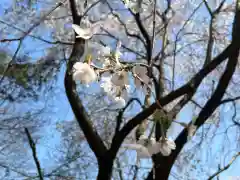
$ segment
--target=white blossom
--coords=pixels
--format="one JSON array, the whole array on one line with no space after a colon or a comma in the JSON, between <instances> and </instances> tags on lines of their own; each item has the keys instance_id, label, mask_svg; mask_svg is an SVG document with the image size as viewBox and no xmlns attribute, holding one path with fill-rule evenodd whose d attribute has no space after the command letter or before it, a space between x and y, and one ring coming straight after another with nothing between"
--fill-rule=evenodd
<instances>
[{"instance_id":1,"label":"white blossom","mask_svg":"<svg viewBox=\"0 0 240 180\"><path fill-rule=\"evenodd\" d=\"M158 154L156 153L160 152L160 145L157 141L156 143L156 139L152 137L150 137L150 138L144 135L141 135L137 143L142 144L140 145L146 146L147 150L148 148L148 153L152 156L154 154Z\"/></svg>"},{"instance_id":2,"label":"white blossom","mask_svg":"<svg viewBox=\"0 0 240 180\"><path fill-rule=\"evenodd\" d=\"M151 158L152 155L157 153L160 152L160 143L156 142L155 138L148 138L147 136L143 135L142 135L137 142L130 144L124 144L123 147L133 150L135 150L137 153L137 159Z\"/></svg>"},{"instance_id":3,"label":"white blossom","mask_svg":"<svg viewBox=\"0 0 240 180\"><path fill-rule=\"evenodd\" d=\"M122 54L120 51L121 46L122 44L120 40L117 42L115 53L114 56L115 56L116 66L115 64L116 68L120 68L121 66L121 62L120 64L119 59Z\"/></svg>"},{"instance_id":4,"label":"white blossom","mask_svg":"<svg viewBox=\"0 0 240 180\"><path fill-rule=\"evenodd\" d=\"M148 143L147 140L148 142L148 137L147 137L144 135L142 135L137 142L130 144L125 144L122 146L128 149L135 150L137 153L137 157L138 161L140 159L151 158L152 154L150 153L149 148L151 148L151 144L152 146L151 139Z\"/></svg>"},{"instance_id":5,"label":"white blossom","mask_svg":"<svg viewBox=\"0 0 240 180\"><path fill-rule=\"evenodd\" d=\"M80 38L86 39L86 40L91 38L93 35L93 34L90 28L86 28L84 29L79 26L80 25L72 24L72 29L73 27L74 31L79 35L75 37Z\"/></svg>"},{"instance_id":6,"label":"white blossom","mask_svg":"<svg viewBox=\"0 0 240 180\"><path fill-rule=\"evenodd\" d=\"M111 53L111 48L107 46L101 46L98 51L98 56L97 60L102 63L102 66L105 67L110 65L111 64L110 61L109 57Z\"/></svg>"},{"instance_id":7,"label":"white blossom","mask_svg":"<svg viewBox=\"0 0 240 180\"><path fill-rule=\"evenodd\" d=\"M125 87L121 92L121 97L122 97L126 100L128 100L131 95L130 96L131 90L131 89L130 85L125 85Z\"/></svg>"},{"instance_id":8,"label":"white blossom","mask_svg":"<svg viewBox=\"0 0 240 180\"><path fill-rule=\"evenodd\" d=\"M147 71L146 67L140 66L142 65L137 64L137 65L133 67L133 73L140 77L142 77L146 75Z\"/></svg>"},{"instance_id":9,"label":"white blossom","mask_svg":"<svg viewBox=\"0 0 240 180\"><path fill-rule=\"evenodd\" d=\"M100 86L104 91L105 92L109 95L114 95L115 91L114 92L113 82L112 84L111 79L108 75L107 77L103 77L101 78L101 82Z\"/></svg>"},{"instance_id":10,"label":"white blossom","mask_svg":"<svg viewBox=\"0 0 240 180\"><path fill-rule=\"evenodd\" d=\"M115 100L115 105L111 108L116 109L120 109L125 107L126 105L126 104L125 100L121 97L117 97L113 100Z\"/></svg>"},{"instance_id":11,"label":"white blossom","mask_svg":"<svg viewBox=\"0 0 240 180\"><path fill-rule=\"evenodd\" d=\"M142 1L140 0L139 0L135 2L129 0L125 0L124 4L125 2L125 7L130 9L134 12L132 13L141 13L142 12L141 5Z\"/></svg>"},{"instance_id":12,"label":"white blossom","mask_svg":"<svg viewBox=\"0 0 240 180\"><path fill-rule=\"evenodd\" d=\"M99 53L102 57L103 56L110 55L111 51L111 48L107 46L101 46Z\"/></svg>"},{"instance_id":13,"label":"white blossom","mask_svg":"<svg viewBox=\"0 0 240 180\"><path fill-rule=\"evenodd\" d=\"M155 138L152 137L148 138L147 136L143 135L142 135L138 138L140 139L136 142L142 145L146 144L150 144L151 145L156 143L156 142Z\"/></svg>"},{"instance_id":14,"label":"white blossom","mask_svg":"<svg viewBox=\"0 0 240 180\"><path fill-rule=\"evenodd\" d=\"M128 75L126 71L121 71L119 72L118 72L113 75L111 80L114 85L122 87L127 84L129 84L128 81Z\"/></svg>"},{"instance_id":15,"label":"white blossom","mask_svg":"<svg viewBox=\"0 0 240 180\"><path fill-rule=\"evenodd\" d=\"M89 28L82 28L78 25L74 24L72 24L72 27L74 30L78 35L79 36L75 36L78 38L89 39L100 30L100 26L101 27L103 22L101 21L99 21L93 24L91 24Z\"/></svg>"},{"instance_id":16,"label":"white blossom","mask_svg":"<svg viewBox=\"0 0 240 180\"><path fill-rule=\"evenodd\" d=\"M135 83L136 87L140 87L141 85L141 81L142 81L146 84L148 84L150 80L150 79L147 75L147 68L139 65L139 64L135 66L134 66L132 70L133 70L133 72L134 76L138 76L135 78Z\"/></svg>"},{"instance_id":17,"label":"white blossom","mask_svg":"<svg viewBox=\"0 0 240 180\"><path fill-rule=\"evenodd\" d=\"M163 156L168 156L172 153L170 152L176 148L175 142L173 140L165 138L166 139L162 139L161 137L159 144L160 144L160 152L161 152Z\"/></svg>"},{"instance_id":18,"label":"white blossom","mask_svg":"<svg viewBox=\"0 0 240 180\"><path fill-rule=\"evenodd\" d=\"M115 54L115 58L116 64L115 65L116 69L121 68L122 65L121 64L119 61L119 59L122 54L120 51L116 51Z\"/></svg>"},{"instance_id":19,"label":"white blossom","mask_svg":"<svg viewBox=\"0 0 240 180\"><path fill-rule=\"evenodd\" d=\"M97 78L97 77L94 70L86 63L78 62L76 62L73 67L74 68L73 73L73 78L75 81L79 81L83 84L88 84L96 80Z\"/></svg>"},{"instance_id":20,"label":"white blossom","mask_svg":"<svg viewBox=\"0 0 240 180\"><path fill-rule=\"evenodd\" d=\"M137 153L137 159L151 158L151 155L146 147L140 144L134 143L136 144L125 144L122 146L128 149L135 150Z\"/></svg>"}]
</instances>

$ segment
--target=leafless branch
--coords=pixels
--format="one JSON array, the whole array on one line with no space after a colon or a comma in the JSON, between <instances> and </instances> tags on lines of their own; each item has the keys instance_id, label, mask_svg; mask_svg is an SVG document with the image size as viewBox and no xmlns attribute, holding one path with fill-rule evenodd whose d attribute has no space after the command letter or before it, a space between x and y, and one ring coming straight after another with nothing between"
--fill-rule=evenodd
<instances>
[{"instance_id":1,"label":"leafless branch","mask_svg":"<svg viewBox=\"0 0 240 180\"><path fill-rule=\"evenodd\" d=\"M32 156L33 154L34 161L36 165L39 177L40 180L43 180L43 175L41 169L40 163L38 159L36 149L36 145L31 136L27 128L25 128L25 132L27 136L30 147L32 151Z\"/></svg>"},{"instance_id":2,"label":"leafless branch","mask_svg":"<svg viewBox=\"0 0 240 180\"><path fill-rule=\"evenodd\" d=\"M228 164L222 168L218 169L220 170L216 172L208 178L208 180L212 180L213 178L217 176L221 173L227 170L234 162L240 155L240 152L239 152L235 155L234 155Z\"/></svg>"},{"instance_id":3,"label":"leafless branch","mask_svg":"<svg viewBox=\"0 0 240 180\"><path fill-rule=\"evenodd\" d=\"M236 101L240 99L240 96L238 96L234 98L228 98L221 101L221 104L228 103L229 102Z\"/></svg>"}]
</instances>

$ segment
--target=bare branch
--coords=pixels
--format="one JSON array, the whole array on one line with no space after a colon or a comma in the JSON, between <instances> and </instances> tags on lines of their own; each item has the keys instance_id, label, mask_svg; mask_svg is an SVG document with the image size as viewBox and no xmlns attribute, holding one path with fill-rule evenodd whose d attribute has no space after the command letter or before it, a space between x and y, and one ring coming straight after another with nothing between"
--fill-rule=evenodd
<instances>
[{"instance_id":1,"label":"bare branch","mask_svg":"<svg viewBox=\"0 0 240 180\"><path fill-rule=\"evenodd\" d=\"M217 176L221 173L227 170L234 162L240 155L240 152L239 152L235 155L234 155L228 164L222 168L218 169L220 170L216 172L208 178L208 180L212 180L213 178Z\"/></svg>"},{"instance_id":2,"label":"bare branch","mask_svg":"<svg viewBox=\"0 0 240 180\"><path fill-rule=\"evenodd\" d=\"M90 7L86 9L82 16L82 17L86 16L89 11L95 6L102 1L100 0L97 1L92 4L91 5ZM87 3L87 0L86 1Z\"/></svg>"},{"instance_id":3,"label":"bare branch","mask_svg":"<svg viewBox=\"0 0 240 180\"><path fill-rule=\"evenodd\" d=\"M211 17L212 15L213 17L213 13L209 5L206 0L203 0L204 3Z\"/></svg>"},{"instance_id":4,"label":"bare branch","mask_svg":"<svg viewBox=\"0 0 240 180\"><path fill-rule=\"evenodd\" d=\"M132 103L135 101L144 109L145 108L142 104L140 100L137 98L131 98L123 109L121 109L117 117L117 122L115 132L115 134L119 131L121 123L122 123L122 118L125 111L131 104Z\"/></svg>"},{"instance_id":5,"label":"bare branch","mask_svg":"<svg viewBox=\"0 0 240 180\"><path fill-rule=\"evenodd\" d=\"M25 128L25 132L27 136L30 147L32 151L32 156L33 154L34 161L36 165L39 177L40 180L43 180L43 175L41 169L40 163L37 156L36 147L35 143L32 138L27 128Z\"/></svg>"},{"instance_id":6,"label":"bare branch","mask_svg":"<svg viewBox=\"0 0 240 180\"><path fill-rule=\"evenodd\" d=\"M175 88L175 73L176 59L177 51L176 53L177 48L177 44L179 40L179 36L186 26L190 20L195 14L200 7L201 7L203 2L199 3L199 4L190 15L187 20L186 20L181 28L177 33L174 44L173 59L173 68L172 72L173 70L172 79L172 87L171 87L173 91ZM159 54L154 58L158 58L161 53L160 51Z\"/></svg>"},{"instance_id":7,"label":"bare branch","mask_svg":"<svg viewBox=\"0 0 240 180\"><path fill-rule=\"evenodd\" d=\"M72 13L73 23L76 24L80 24L81 17L79 16L77 8L76 1L74 0L69 0L71 12Z\"/></svg>"},{"instance_id":8,"label":"bare branch","mask_svg":"<svg viewBox=\"0 0 240 180\"><path fill-rule=\"evenodd\" d=\"M152 56L152 51L151 46L152 48L151 43L151 39L146 29L143 25L140 18L140 14L138 11L135 15L134 11L133 13L131 9L128 9L131 14L134 18L138 27L144 38L146 42L145 46L147 51L147 59L148 63L150 63Z\"/></svg>"},{"instance_id":9,"label":"bare branch","mask_svg":"<svg viewBox=\"0 0 240 180\"><path fill-rule=\"evenodd\" d=\"M228 98L221 101L221 104L228 103L229 102L236 101L240 99L240 96L238 96L234 98Z\"/></svg>"}]
</instances>

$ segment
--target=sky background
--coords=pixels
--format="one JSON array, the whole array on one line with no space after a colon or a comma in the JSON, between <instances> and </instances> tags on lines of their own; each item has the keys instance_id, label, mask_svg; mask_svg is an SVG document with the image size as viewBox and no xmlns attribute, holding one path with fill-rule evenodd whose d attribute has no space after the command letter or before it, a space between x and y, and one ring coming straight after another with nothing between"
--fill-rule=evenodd
<instances>
[{"instance_id":1,"label":"sky background","mask_svg":"<svg viewBox=\"0 0 240 180\"><path fill-rule=\"evenodd\" d=\"M57 96L53 96L51 100L54 102L51 107L54 107L54 114L49 114L51 117L51 123L49 123L45 130L44 137L40 141L37 147L38 151L38 155L41 163L43 167L54 165L49 159L49 150L55 146L57 146L60 141L60 133L56 129L56 123L60 121L71 121L74 117L65 95L65 90L63 85L63 81L65 69L66 68L62 67L57 81L58 88L54 91L59 95ZM220 179L223 180L227 179L231 176L239 176L240 178L240 173L237 167L240 163L239 159L234 162L234 163L228 170L221 174ZM208 168L213 174L216 170L215 168L211 170L211 167L216 162L210 157L217 153L217 149L211 148L211 154L207 154L206 151L200 151L195 153L202 153L202 161L207 163L210 167ZM191 106L186 106L177 117L177 121L185 122L190 120L193 113L193 110ZM41 49L45 48L48 45L41 42L32 42L30 39L26 38L25 43L27 45L26 48L34 51L36 47L41 46ZM233 107L226 105L225 107L221 107L221 113L220 115L221 119L227 119L231 118L232 114L228 109ZM1 0L0 5L0 20L3 20L4 14L3 9L10 6L11 2L7 0ZM171 137L175 138L178 133L181 130L177 124L173 124L170 131L171 133ZM37 59L43 55L41 51L30 54L33 59ZM219 140L221 141L222 136L217 136L212 142L217 148ZM9 47L13 53L16 48L18 43L11 43ZM226 161L228 162L234 153L229 153L229 157ZM142 165L147 166L149 162L144 161ZM207 144L203 144L200 148L206 148ZM46 39L50 37L49 35L45 34L44 37ZM128 58L128 54L124 54L124 58ZM156 45L156 49L160 48L160 45ZM134 113L138 110L134 108L133 113ZM181 84L181 78L177 83ZM206 13L206 11L202 10L201 13ZM9 37L15 37L10 34ZM230 140L233 139L230 134ZM192 146L190 142L188 146ZM227 127L227 124L222 125ZM201 177L196 178L201 180ZM2 25L0 22L0 29ZM169 179L174 179L173 177ZM1 40L1 34L0 37ZM114 43L113 46L114 49Z\"/></svg>"}]
</instances>

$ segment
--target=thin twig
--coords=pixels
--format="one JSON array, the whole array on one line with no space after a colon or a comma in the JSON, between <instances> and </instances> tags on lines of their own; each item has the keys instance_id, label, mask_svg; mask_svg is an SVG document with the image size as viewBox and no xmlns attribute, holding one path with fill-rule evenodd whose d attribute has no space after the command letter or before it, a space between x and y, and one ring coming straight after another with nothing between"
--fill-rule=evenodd
<instances>
[{"instance_id":1,"label":"thin twig","mask_svg":"<svg viewBox=\"0 0 240 180\"><path fill-rule=\"evenodd\" d=\"M212 180L213 178L217 176L224 171L226 171L233 163L240 155L240 152L237 153L237 154L233 156L233 157L227 165L222 168L218 171L216 172L208 178L208 180Z\"/></svg>"}]
</instances>

